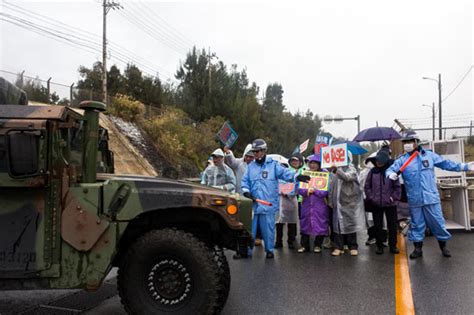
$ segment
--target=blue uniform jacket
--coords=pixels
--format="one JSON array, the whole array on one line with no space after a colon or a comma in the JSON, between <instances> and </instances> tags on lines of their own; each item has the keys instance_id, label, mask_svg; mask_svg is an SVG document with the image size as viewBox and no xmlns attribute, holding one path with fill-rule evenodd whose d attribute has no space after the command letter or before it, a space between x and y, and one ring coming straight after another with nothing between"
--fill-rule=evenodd
<instances>
[{"instance_id":1,"label":"blue uniform jacket","mask_svg":"<svg viewBox=\"0 0 474 315\"><path fill-rule=\"evenodd\" d=\"M271 207L254 202L253 207L255 214L265 214L276 213L279 209L279 180L282 180L286 182L292 182L295 180L296 172L282 166L276 161L267 156L265 161L263 164L259 164L255 161L251 162L248 166L241 183L241 188L242 192L250 192L255 198L267 201L273 204Z\"/></svg>"},{"instance_id":2,"label":"blue uniform jacket","mask_svg":"<svg viewBox=\"0 0 474 315\"><path fill-rule=\"evenodd\" d=\"M450 171L467 171L467 163L459 163L448 160L431 151L420 149L420 153L408 166L402 173L403 178L407 194L408 202L410 207L417 207L439 203L440 199L436 183L436 179L434 171L435 166L442 169ZM388 177L391 173L397 173L404 163L410 157L411 153L406 153L399 157L387 170L385 175Z\"/></svg>"}]
</instances>

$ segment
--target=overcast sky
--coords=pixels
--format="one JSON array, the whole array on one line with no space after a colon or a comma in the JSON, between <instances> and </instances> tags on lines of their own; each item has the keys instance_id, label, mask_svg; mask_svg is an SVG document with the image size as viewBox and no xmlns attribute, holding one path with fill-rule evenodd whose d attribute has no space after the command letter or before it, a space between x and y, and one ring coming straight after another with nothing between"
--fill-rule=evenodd
<instances>
[{"instance_id":1,"label":"overcast sky","mask_svg":"<svg viewBox=\"0 0 474 315\"><path fill-rule=\"evenodd\" d=\"M110 42L127 48L151 65L163 77L172 76L189 45L210 49L227 65L235 64L247 70L250 80L256 82L263 91L268 83L277 82L283 84L285 106L292 112L310 110L322 117L326 115L354 117L360 114L362 129L378 124L392 126L394 118L422 119L416 127L430 127L431 110L421 105L437 102L437 86L435 81L422 80L423 76L435 78L441 72L444 96L451 92L473 64L473 6L470 1L320 1L211 2L187 1L183 2L119 1L123 6L122 12L112 11L108 14L108 35ZM0 21L1 35L0 69L27 74L68 84L78 80L78 65L91 66L93 62L101 60L101 54L84 51L10 24ZM43 15L101 36L102 32L102 14L101 1L9 1L14 4ZM474 118L472 70L454 93L446 100L443 110L447 124L464 125ZM354 137L356 133L356 121L348 121L341 124L323 126L337 136ZM155 16L155 22L167 40L156 40L136 25L147 21ZM12 10L2 1L1 12L44 24L40 21ZM126 17L139 17L131 24ZM112 53L110 64L114 63L114 53ZM162 23L164 19L172 28ZM176 31L183 35L177 38Z\"/></svg>"}]
</instances>

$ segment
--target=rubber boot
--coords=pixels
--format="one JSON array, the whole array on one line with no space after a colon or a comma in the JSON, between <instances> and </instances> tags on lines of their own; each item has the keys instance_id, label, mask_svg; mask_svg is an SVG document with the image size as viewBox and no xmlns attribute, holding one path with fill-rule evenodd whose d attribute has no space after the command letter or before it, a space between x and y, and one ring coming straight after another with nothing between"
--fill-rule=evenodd
<instances>
[{"instance_id":1,"label":"rubber boot","mask_svg":"<svg viewBox=\"0 0 474 315\"><path fill-rule=\"evenodd\" d=\"M447 249L446 245L446 241L438 241L439 245L440 248L443 256L446 257L451 257L450 251Z\"/></svg>"},{"instance_id":2,"label":"rubber boot","mask_svg":"<svg viewBox=\"0 0 474 315\"><path fill-rule=\"evenodd\" d=\"M290 249L294 249L298 246L295 246L297 230L297 224L295 223L289 223L288 222L287 227L288 246Z\"/></svg>"},{"instance_id":3,"label":"rubber boot","mask_svg":"<svg viewBox=\"0 0 474 315\"><path fill-rule=\"evenodd\" d=\"M422 250L423 242L414 242L415 249L414 250L410 255L410 259L415 259L421 257L422 257L423 253Z\"/></svg>"},{"instance_id":4,"label":"rubber boot","mask_svg":"<svg viewBox=\"0 0 474 315\"><path fill-rule=\"evenodd\" d=\"M282 248L283 246L282 240L283 238L283 225L285 224L280 223L276 223L276 241L274 247L275 249Z\"/></svg>"}]
</instances>

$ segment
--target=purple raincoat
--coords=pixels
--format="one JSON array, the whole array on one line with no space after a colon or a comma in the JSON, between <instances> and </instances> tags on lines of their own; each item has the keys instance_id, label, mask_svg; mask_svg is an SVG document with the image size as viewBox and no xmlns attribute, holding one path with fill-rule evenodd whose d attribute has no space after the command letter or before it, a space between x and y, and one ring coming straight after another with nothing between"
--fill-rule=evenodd
<instances>
[{"instance_id":1,"label":"purple raincoat","mask_svg":"<svg viewBox=\"0 0 474 315\"><path fill-rule=\"evenodd\" d=\"M328 196L328 191L324 191L314 190L314 193L308 196L308 189L299 188L298 193L303 196L303 201L301 207L300 230L301 233L314 236L319 235L328 235L329 219L329 210L324 197Z\"/></svg>"}]
</instances>

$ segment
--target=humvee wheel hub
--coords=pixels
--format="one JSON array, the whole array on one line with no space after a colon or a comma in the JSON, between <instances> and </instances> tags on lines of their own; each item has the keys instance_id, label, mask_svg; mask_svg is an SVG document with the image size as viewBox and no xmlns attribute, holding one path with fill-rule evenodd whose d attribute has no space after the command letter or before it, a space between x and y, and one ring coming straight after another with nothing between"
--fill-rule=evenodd
<instances>
[{"instance_id":1,"label":"humvee wheel hub","mask_svg":"<svg viewBox=\"0 0 474 315\"><path fill-rule=\"evenodd\" d=\"M167 305L172 305L181 303L190 295L191 287L191 278L190 274L184 265L173 259L165 259L155 264L148 275L148 286L151 296L159 303Z\"/></svg>"}]
</instances>

